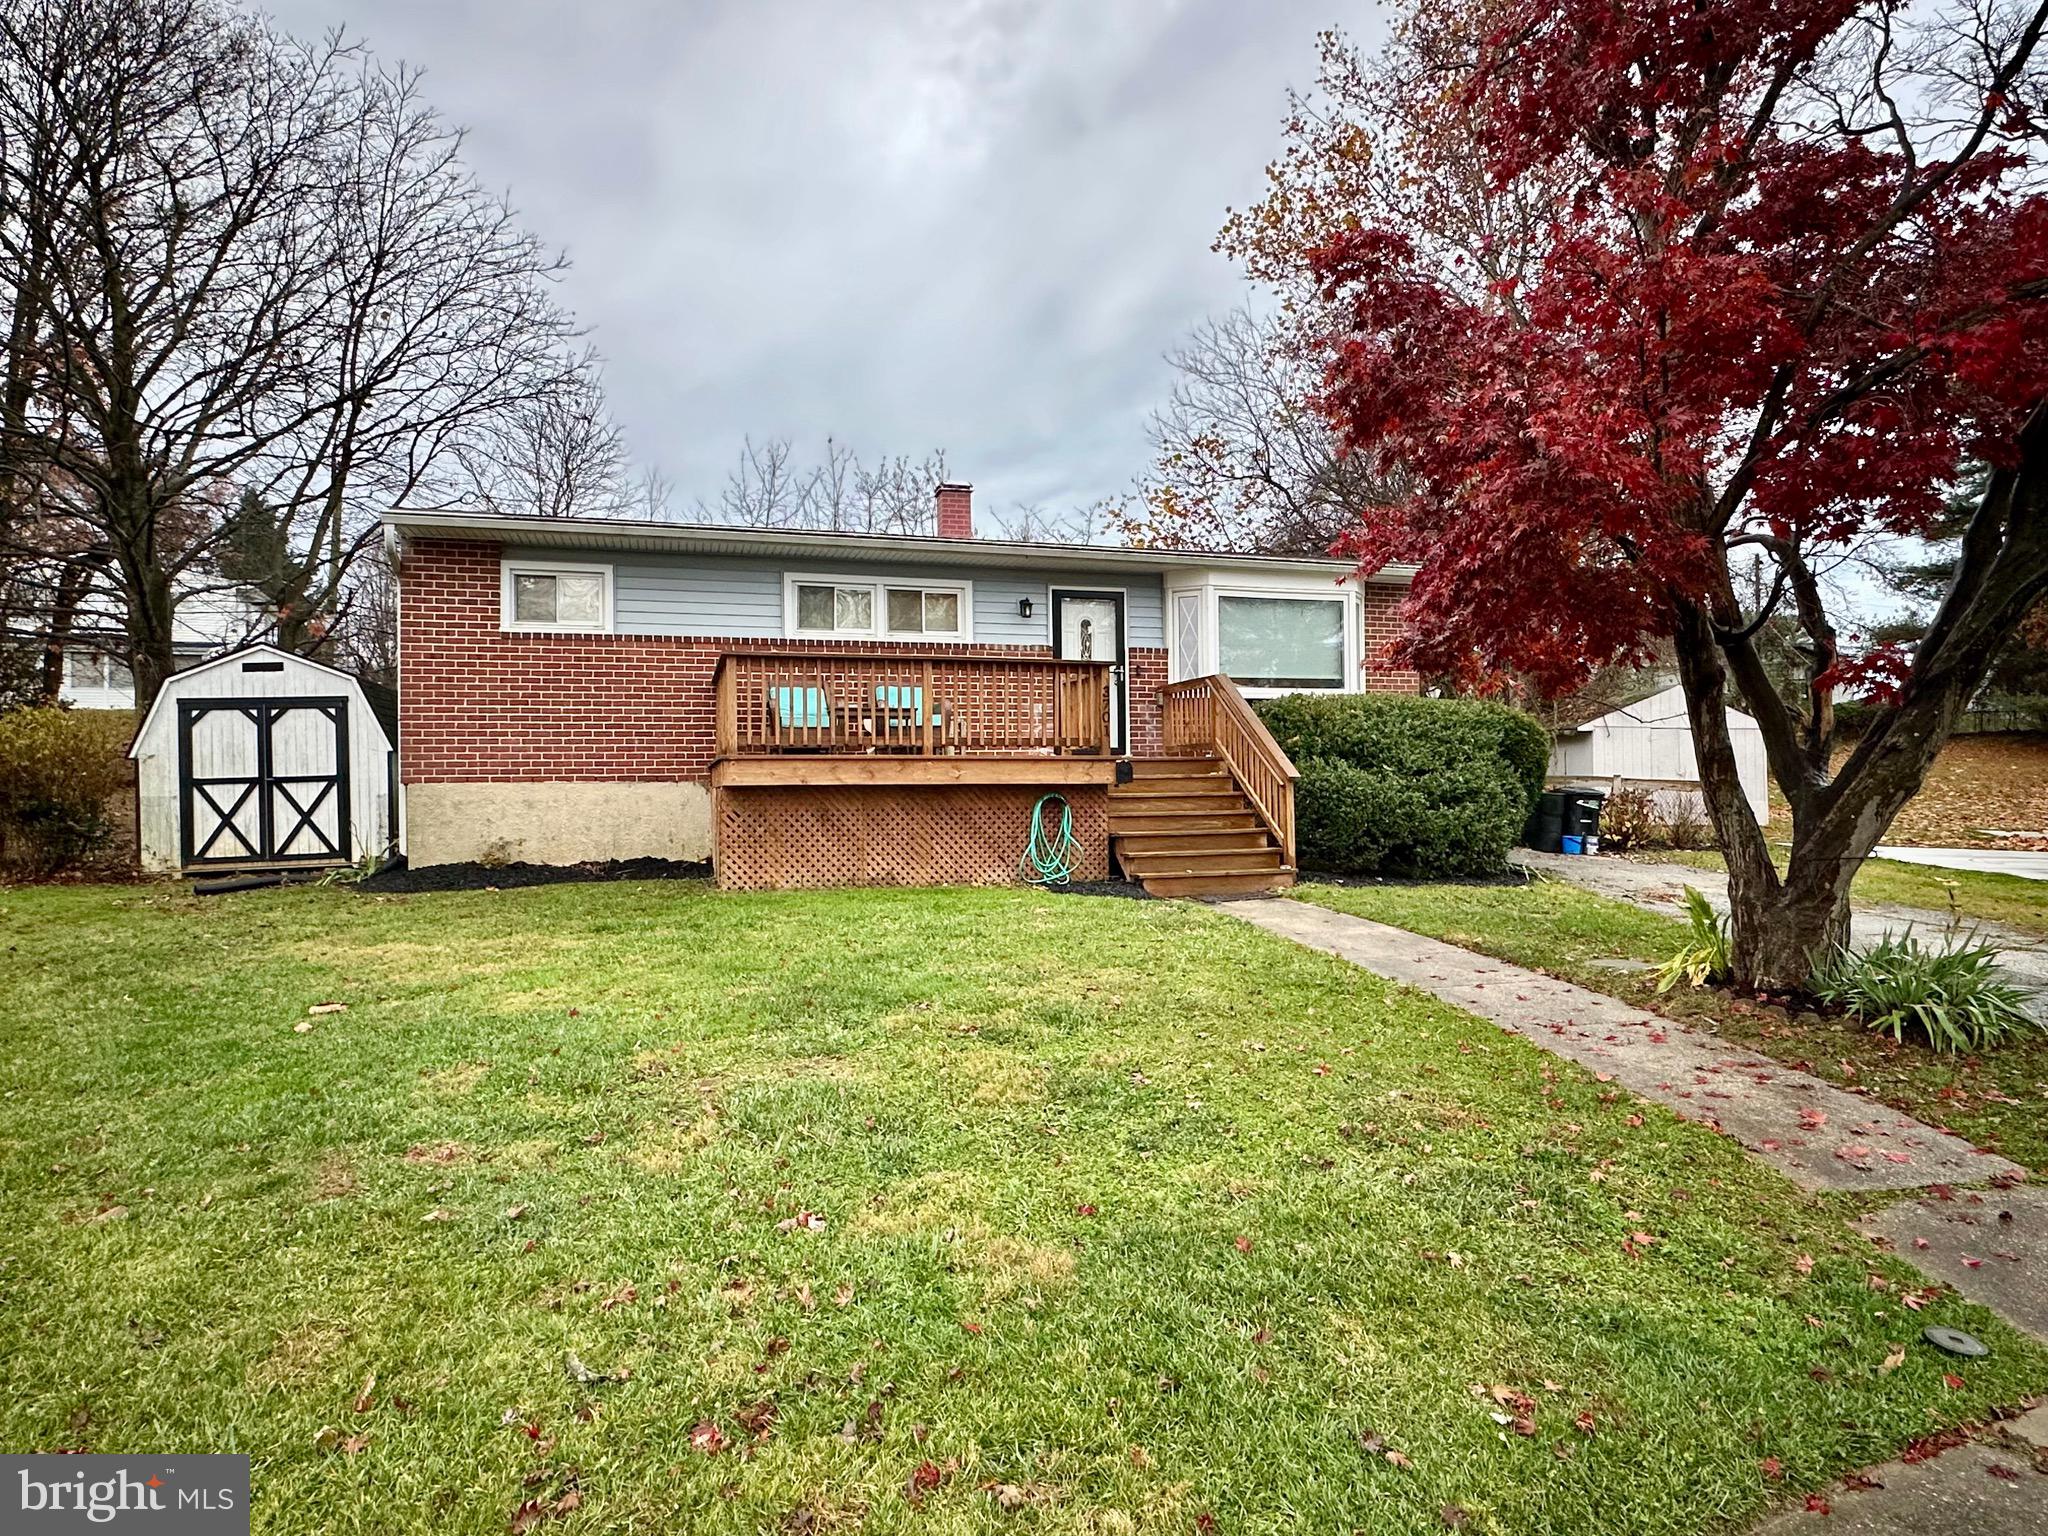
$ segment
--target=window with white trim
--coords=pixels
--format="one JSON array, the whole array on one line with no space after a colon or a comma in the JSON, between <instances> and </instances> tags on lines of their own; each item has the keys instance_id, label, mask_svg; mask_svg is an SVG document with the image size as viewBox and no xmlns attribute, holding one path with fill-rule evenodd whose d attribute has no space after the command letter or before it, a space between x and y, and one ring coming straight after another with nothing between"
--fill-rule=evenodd
<instances>
[{"instance_id":1,"label":"window with white trim","mask_svg":"<svg viewBox=\"0 0 2048 1536\"><path fill-rule=\"evenodd\" d=\"M124 661L106 653L80 649L66 650L65 657L68 684L75 689L129 691L135 686L132 673Z\"/></svg>"},{"instance_id":2,"label":"window with white trim","mask_svg":"<svg viewBox=\"0 0 2048 1536\"><path fill-rule=\"evenodd\" d=\"M1349 605L1343 597L1283 597L1221 594L1218 599L1219 667L1242 688L1296 691L1339 691L1346 685L1346 617Z\"/></svg>"},{"instance_id":3,"label":"window with white trim","mask_svg":"<svg viewBox=\"0 0 2048 1536\"><path fill-rule=\"evenodd\" d=\"M798 582L795 586L795 633L809 636L871 636L874 631L874 588L866 585L840 585L828 582Z\"/></svg>"},{"instance_id":4,"label":"window with white trim","mask_svg":"<svg viewBox=\"0 0 2048 1536\"><path fill-rule=\"evenodd\" d=\"M892 585L886 589L886 619L888 633L893 636L916 635L961 639L961 591L952 587L913 587Z\"/></svg>"},{"instance_id":5,"label":"window with white trim","mask_svg":"<svg viewBox=\"0 0 2048 1536\"><path fill-rule=\"evenodd\" d=\"M885 638L895 640L937 639L951 641L968 639L971 622L971 584L791 574L785 577L785 630L791 637L821 639Z\"/></svg>"},{"instance_id":6,"label":"window with white trim","mask_svg":"<svg viewBox=\"0 0 2048 1536\"><path fill-rule=\"evenodd\" d=\"M508 560L502 563L501 623L506 630L544 632L609 632L612 626L613 579L611 566Z\"/></svg>"}]
</instances>

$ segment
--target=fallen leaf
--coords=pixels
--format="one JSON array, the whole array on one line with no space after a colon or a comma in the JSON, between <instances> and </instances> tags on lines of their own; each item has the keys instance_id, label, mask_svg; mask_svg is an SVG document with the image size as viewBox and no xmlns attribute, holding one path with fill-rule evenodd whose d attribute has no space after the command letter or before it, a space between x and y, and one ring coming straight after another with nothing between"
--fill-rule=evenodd
<instances>
[{"instance_id":1,"label":"fallen leaf","mask_svg":"<svg viewBox=\"0 0 2048 1536\"><path fill-rule=\"evenodd\" d=\"M700 1422L691 1430L690 1441L692 1448L707 1456L715 1456L727 1447L729 1441L715 1421L705 1420Z\"/></svg>"},{"instance_id":2,"label":"fallen leaf","mask_svg":"<svg viewBox=\"0 0 2048 1536\"><path fill-rule=\"evenodd\" d=\"M1878 1368L1881 1374L1887 1374L1904 1364L1906 1352L1904 1344L1893 1344Z\"/></svg>"},{"instance_id":3,"label":"fallen leaf","mask_svg":"<svg viewBox=\"0 0 2048 1536\"><path fill-rule=\"evenodd\" d=\"M525 1204L516 1204L507 1208L504 1213L504 1218L508 1221L518 1222L527 1214L529 1207Z\"/></svg>"},{"instance_id":4,"label":"fallen leaf","mask_svg":"<svg viewBox=\"0 0 2048 1536\"><path fill-rule=\"evenodd\" d=\"M359 1453L365 1449L369 1443L369 1436L366 1432L352 1435L342 1440L339 1447L342 1454L346 1456L352 1456Z\"/></svg>"},{"instance_id":5,"label":"fallen leaf","mask_svg":"<svg viewBox=\"0 0 2048 1536\"><path fill-rule=\"evenodd\" d=\"M1763 1458L1759 1463L1760 1469L1766 1478L1776 1481L1782 1478L1782 1466L1779 1458L1774 1456Z\"/></svg>"},{"instance_id":6,"label":"fallen leaf","mask_svg":"<svg viewBox=\"0 0 2048 1536\"><path fill-rule=\"evenodd\" d=\"M1804 1501L1804 1508L1808 1512L1825 1516L1831 1513L1830 1503L1820 1494L1809 1494Z\"/></svg>"},{"instance_id":7,"label":"fallen leaf","mask_svg":"<svg viewBox=\"0 0 2048 1536\"><path fill-rule=\"evenodd\" d=\"M308 1016L319 1016L339 1013L347 1010L348 1004L339 1002L325 1002L310 1006L307 1010Z\"/></svg>"},{"instance_id":8,"label":"fallen leaf","mask_svg":"<svg viewBox=\"0 0 2048 1536\"><path fill-rule=\"evenodd\" d=\"M1803 1254L1794 1260L1794 1267L1801 1275L1811 1275L1815 1266L1815 1262L1811 1256Z\"/></svg>"},{"instance_id":9,"label":"fallen leaf","mask_svg":"<svg viewBox=\"0 0 2048 1536\"><path fill-rule=\"evenodd\" d=\"M1960 1376L1952 1372L1943 1374L1943 1381L1946 1387L1951 1390L1963 1390L1966 1384L1965 1380Z\"/></svg>"},{"instance_id":10,"label":"fallen leaf","mask_svg":"<svg viewBox=\"0 0 2048 1536\"><path fill-rule=\"evenodd\" d=\"M1024 1506L1028 1499L1024 1490L1016 1484L1008 1483L998 1483L989 1488L991 1498L999 1508L1007 1512L1012 1512Z\"/></svg>"},{"instance_id":11,"label":"fallen leaf","mask_svg":"<svg viewBox=\"0 0 2048 1536\"><path fill-rule=\"evenodd\" d=\"M366 1375L357 1395L352 1404L353 1412L364 1413L369 1412L374 1403L372 1392L377 1378L373 1372Z\"/></svg>"},{"instance_id":12,"label":"fallen leaf","mask_svg":"<svg viewBox=\"0 0 2048 1536\"><path fill-rule=\"evenodd\" d=\"M1247 1236L1239 1235L1234 1240L1234 1246L1240 1254L1249 1254L1253 1248L1253 1240Z\"/></svg>"}]
</instances>

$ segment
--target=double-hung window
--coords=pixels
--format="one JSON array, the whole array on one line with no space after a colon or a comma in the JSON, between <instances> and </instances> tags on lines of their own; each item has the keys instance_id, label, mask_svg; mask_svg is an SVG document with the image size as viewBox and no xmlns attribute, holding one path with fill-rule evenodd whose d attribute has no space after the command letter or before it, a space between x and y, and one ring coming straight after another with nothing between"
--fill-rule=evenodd
<instances>
[{"instance_id":1,"label":"double-hung window","mask_svg":"<svg viewBox=\"0 0 2048 1536\"><path fill-rule=\"evenodd\" d=\"M611 566L506 560L502 567L502 627L510 631L608 633L612 627L613 587Z\"/></svg>"},{"instance_id":2,"label":"double-hung window","mask_svg":"<svg viewBox=\"0 0 2048 1536\"><path fill-rule=\"evenodd\" d=\"M959 583L794 575L786 578L785 609L787 631L792 637L814 639L965 640L970 626L970 583Z\"/></svg>"}]
</instances>

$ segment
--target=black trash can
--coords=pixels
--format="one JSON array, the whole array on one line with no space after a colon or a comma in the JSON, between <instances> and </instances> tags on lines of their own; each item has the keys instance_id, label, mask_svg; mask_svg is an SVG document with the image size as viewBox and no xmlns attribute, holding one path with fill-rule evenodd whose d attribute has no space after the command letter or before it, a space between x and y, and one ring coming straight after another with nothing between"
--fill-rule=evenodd
<instances>
[{"instance_id":1,"label":"black trash can","mask_svg":"<svg viewBox=\"0 0 2048 1536\"><path fill-rule=\"evenodd\" d=\"M1567 797L1565 791L1547 790L1540 794L1523 831L1523 844L1538 851L1555 853L1561 851Z\"/></svg>"},{"instance_id":2,"label":"black trash can","mask_svg":"<svg viewBox=\"0 0 2048 1536\"><path fill-rule=\"evenodd\" d=\"M1600 818L1606 797L1604 792L1587 789L1571 789L1563 793L1561 836L1580 838L1580 851L1587 854L1597 853Z\"/></svg>"}]
</instances>

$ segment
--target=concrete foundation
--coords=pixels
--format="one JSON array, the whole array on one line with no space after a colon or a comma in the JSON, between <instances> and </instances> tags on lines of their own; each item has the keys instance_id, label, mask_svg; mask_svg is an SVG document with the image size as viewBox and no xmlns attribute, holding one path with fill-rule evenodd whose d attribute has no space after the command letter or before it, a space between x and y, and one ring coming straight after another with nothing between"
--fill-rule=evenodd
<instances>
[{"instance_id":1,"label":"concrete foundation","mask_svg":"<svg viewBox=\"0 0 2048 1536\"><path fill-rule=\"evenodd\" d=\"M709 859L712 851L711 793L707 783L681 781L634 782L519 782L419 783L405 786L407 857L416 866L477 861L564 864L649 857L693 861Z\"/></svg>"}]
</instances>

